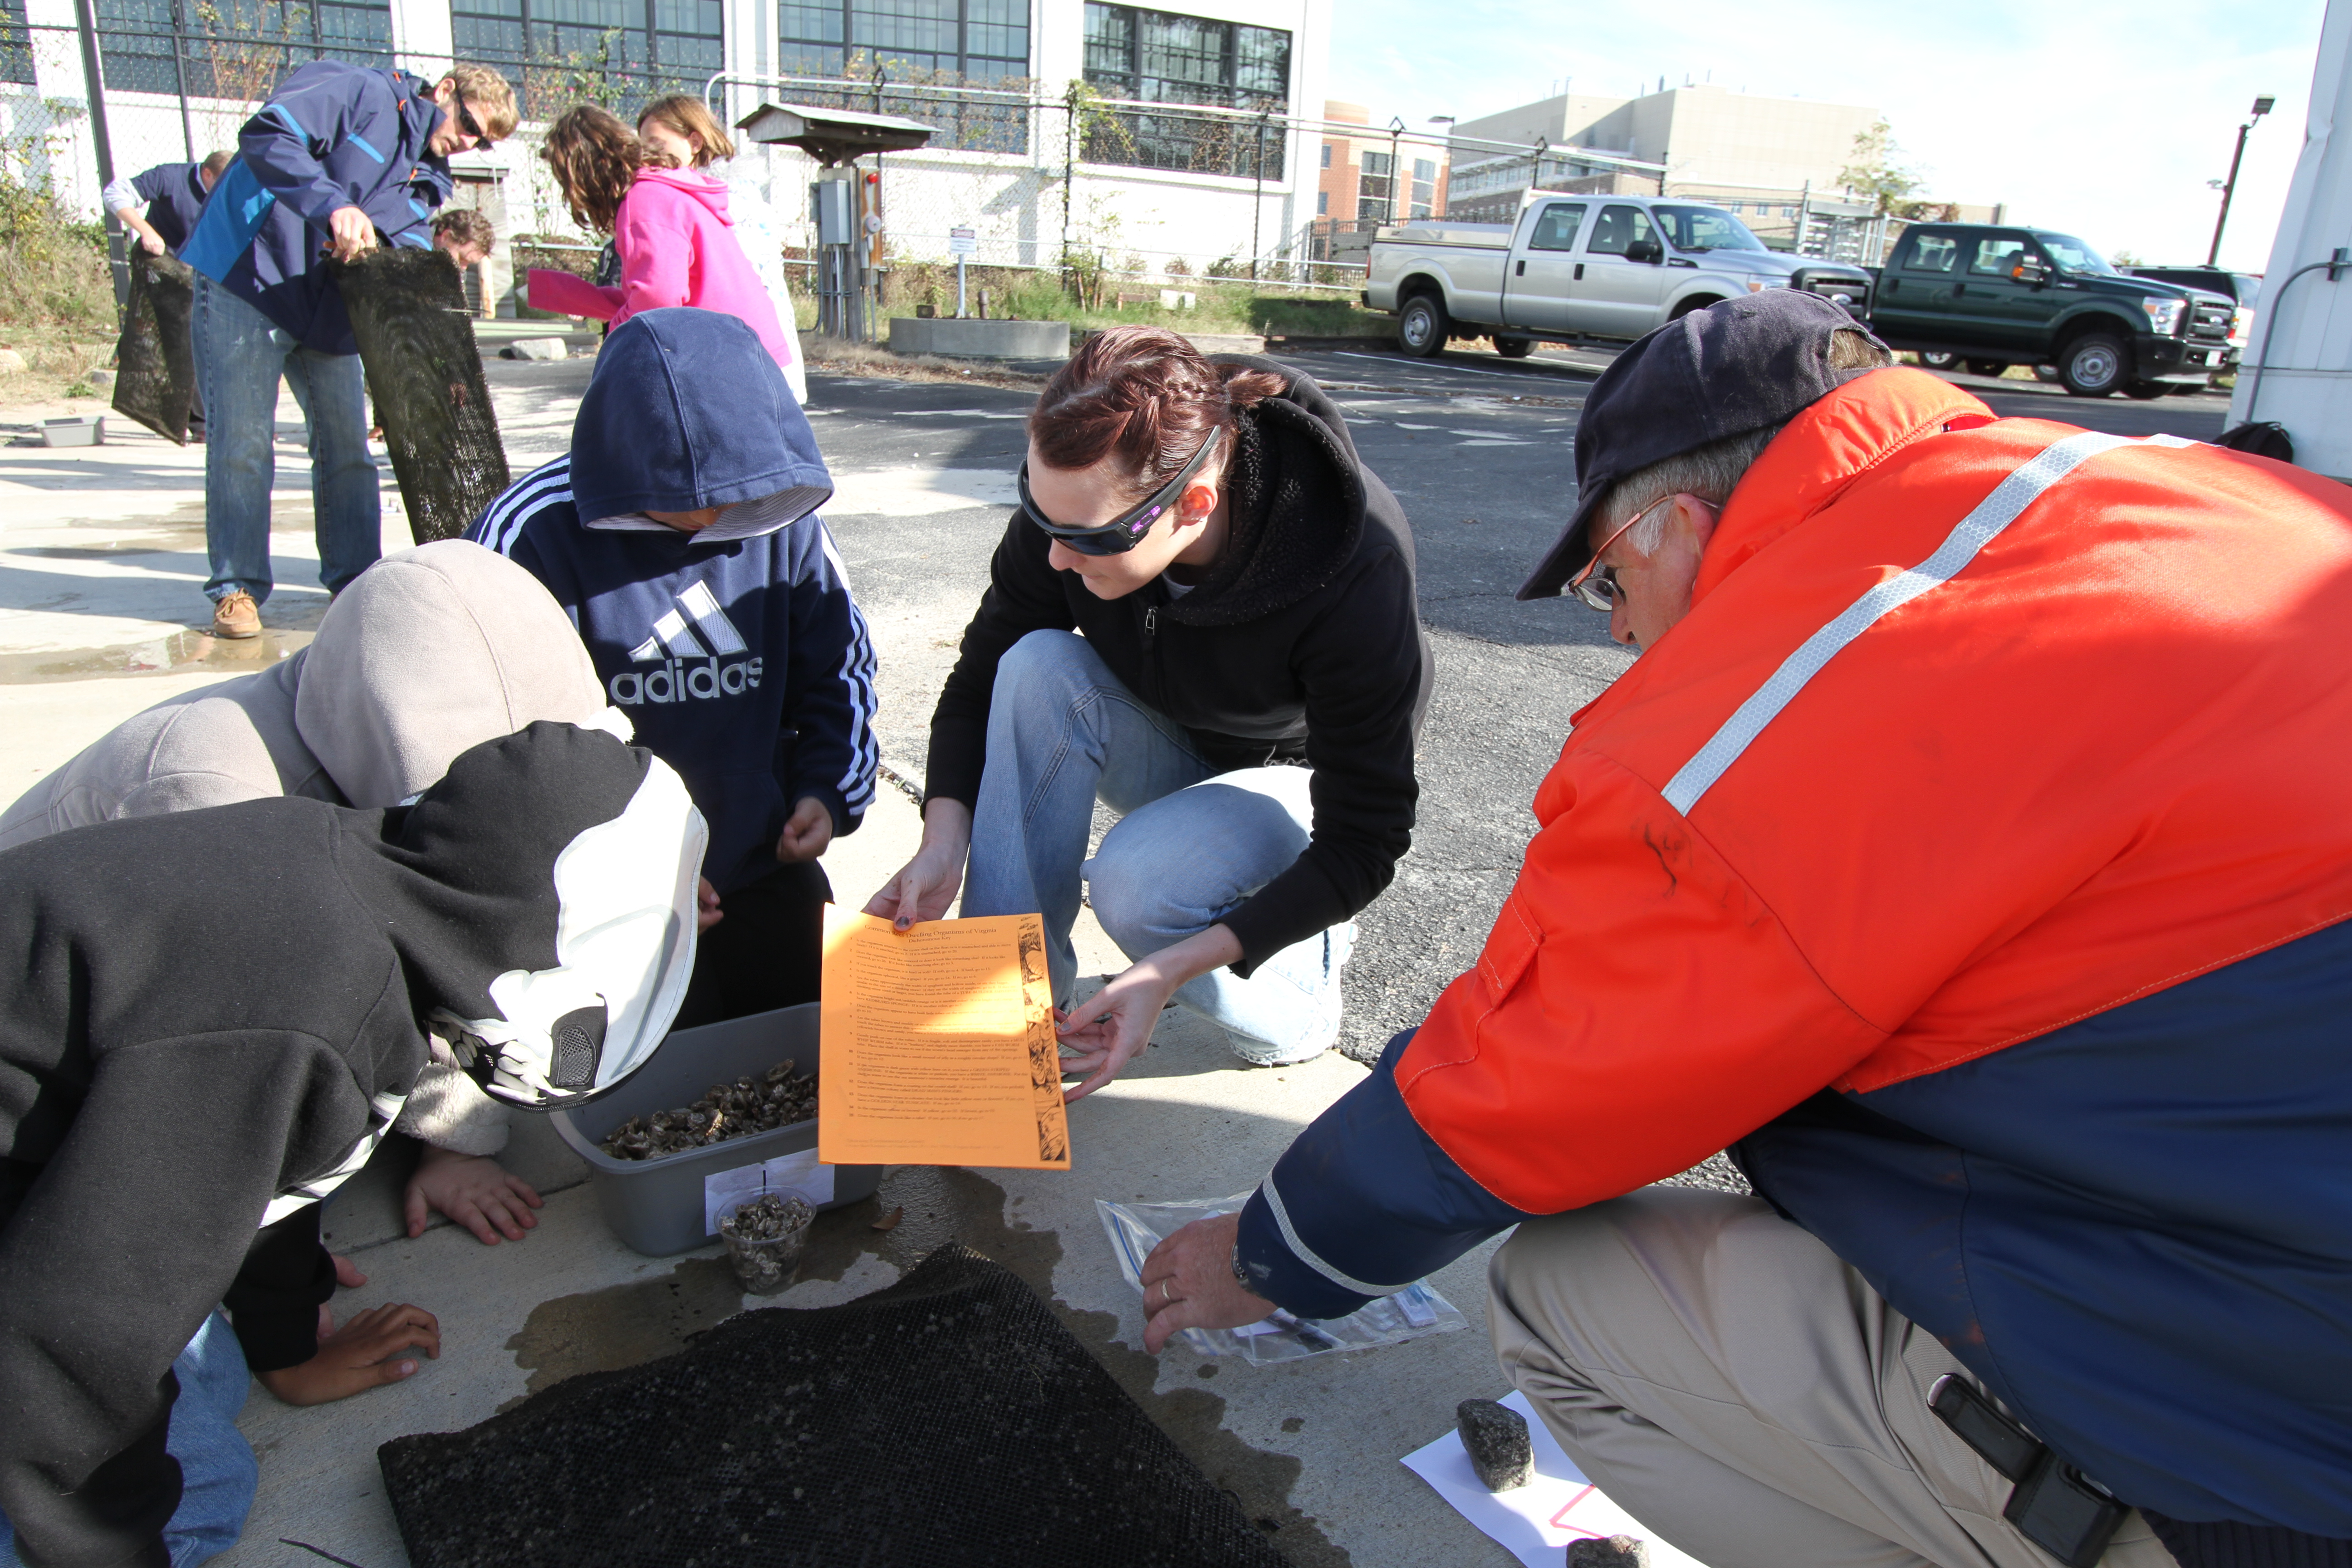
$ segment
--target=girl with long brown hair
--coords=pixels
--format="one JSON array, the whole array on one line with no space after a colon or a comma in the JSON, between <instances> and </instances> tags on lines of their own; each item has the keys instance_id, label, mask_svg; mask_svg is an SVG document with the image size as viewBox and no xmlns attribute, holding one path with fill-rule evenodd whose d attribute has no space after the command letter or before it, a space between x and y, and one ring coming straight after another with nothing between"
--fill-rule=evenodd
<instances>
[{"instance_id":1,"label":"girl with long brown hair","mask_svg":"<svg viewBox=\"0 0 2352 1568\"><path fill-rule=\"evenodd\" d=\"M1358 457L1339 410L1313 381L1266 358L1202 355L1176 333L1124 326L1096 335L1051 379L1030 415L1020 498L932 720L921 849L866 909L900 925L943 915L961 886L964 914L1042 913L1074 1099L1103 1085L1143 1046L1170 998L1224 1027L1238 1055L1266 1066L1306 1060L1334 1043L1340 1025L1340 973L1356 937L1353 917L1386 887L1410 839L1416 794L1412 752L1433 669L1417 615L1412 537L1400 506ZM1097 918L1134 963L1076 1005L1073 927L1085 880ZM1124 815L1090 859L1087 852L1097 800Z\"/></svg>"},{"instance_id":2,"label":"girl with long brown hair","mask_svg":"<svg viewBox=\"0 0 2352 1568\"><path fill-rule=\"evenodd\" d=\"M700 170L735 156L737 147L700 97L674 93L650 101L640 112L636 129L649 164ZM783 258L784 238L765 202L739 189L732 194L739 198L730 209L738 237L775 307L782 337L793 355L782 367L795 398L804 405L808 400L804 364Z\"/></svg>"},{"instance_id":3,"label":"girl with long brown hair","mask_svg":"<svg viewBox=\"0 0 2352 1568\"><path fill-rule=\"evenodd\" d=\"M551 126L541 154L574 217L584 228L611 234L622 268L619 286L604 288L563 271L533 268L529 275L529 301L538 309L622 323L645 310L685 305L734 314L748 323L787 374L797 361L772 299L732 228L725 184L695 170L666 168L649 160L643 143L628 126L604 109L583 105L567 111Z\"/></svg>"}]
</instances>

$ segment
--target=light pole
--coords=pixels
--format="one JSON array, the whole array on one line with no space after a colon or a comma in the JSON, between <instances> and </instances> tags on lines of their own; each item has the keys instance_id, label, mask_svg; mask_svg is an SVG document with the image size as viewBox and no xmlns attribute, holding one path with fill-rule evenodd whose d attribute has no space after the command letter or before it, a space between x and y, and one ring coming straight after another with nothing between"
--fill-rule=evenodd
<instances>
[{"instance_id":1,"label":"light pole","mask_svg":"<svg viewBox=\"0 0 2352 1568\"><path fill-rule=\"evenodd\" d=\"M1444 210L1450 205L1450 184L1452 153L1450 129L1446 132L1447 139L1445 166L1443 172L1443 183L1448 186L1448 193L1443 200L1434 200L1433 205L1437 216L1444 216ZM1450 128L1457 124L1457 117L1448 114L1429 117L1427 124Z\"/></svg>"},{"instance_id":2,"label":"light pole","mask_svg":"<svg viewBox=\"0 0 2352 1568\"><path fill-rule=\"evenodd\" d=\"M1406 129L1404 121L1399 117L1392 116L1390 127L1391 137L1391 150L1390 163L1390 195L1388 205L1389 222L1401 223L1408 221L1407 204L1403 198L1405 188L1401 163L1401 139Z\"/></svg>"},{"instance_id":3,"label":"light pole","mask_svg":"<svg viewBox=\"0 0 2352 1568\"><path fill-rule=\"evenodd\" d=\"M2254 99L2250 119L2240 126L2229 174L2222 187L2221 205L2207 263L2209 267L2218 265L2218 256L2240 167L2248 136L2255 122L2273 110L2275 100L2273 97L2263 96Z\"/></svg>"}]
</instances>

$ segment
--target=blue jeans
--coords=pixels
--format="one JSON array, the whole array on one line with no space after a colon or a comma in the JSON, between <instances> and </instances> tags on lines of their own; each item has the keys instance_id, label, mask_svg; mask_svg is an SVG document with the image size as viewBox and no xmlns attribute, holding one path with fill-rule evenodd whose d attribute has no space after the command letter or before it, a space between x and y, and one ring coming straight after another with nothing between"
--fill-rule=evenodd
<instances>
[{"instance_id":1,"label":"blue jeans","mask_svg":"<svg viewBox=\"0 0 2352 1568\"><path fill-rule=\"evenodd\" d=\"M1002 658L992 693L986 763L975 808L962 912L971 916L1034 911L1043 915L1055 995L1066 1005L1076 981L1072 935L1084 877L1098 922L1132 961L1213 925L1295 861L1310 839L1309 772L1278 765L1220 773L1198 754L1183 730L1129 693L1080 636L1057 630L1029 633ZM1275 953L1244 979L1222 967L1179 988L1178 1003L1227 1030L1239 1054L1261 1063L1307 1059L1333 1043L1340 1022L1340 976L1356 932L1345 922ZM1086 855L1097 798L1123 815L1090 860Z\"/></svg>"},{"instance_id":2,"label":"blue jeans","mask_svg":"<svg viewBox=\"0 0 2352 1568\"><path fill-rule=\"evenodd\" d=\"M380 557L382 521L378 468L367 447L363 372L358 356L328 354L301 346L247 302L200 274L195 280L192 332L199 390L206 416L205 502L211 574L205 592L215 601L240 590L264 603L274 586L268 549L279 379L290 382L308 414L314 516L322 585L335 593Z\"/></svg>"},{"instance_id":3,"label":"blue jeans","mask_svg":"<svg viewBox=\"0 0 2352 1568\"><path fill-rule=\"evenodd\" d=\"M225 1316L215 1310L173 1364L181 1389L170 1415L166 1447L183 1468L183 1496L163 1533L173 1568L193 1568L237 1543L257 1493L258 1467L251 1448L235 1424L247 1394L249 1373L239 1345ZM6 1520L0 1515L0 1568L22 1568Z\"/></svg>"}]
</instances>

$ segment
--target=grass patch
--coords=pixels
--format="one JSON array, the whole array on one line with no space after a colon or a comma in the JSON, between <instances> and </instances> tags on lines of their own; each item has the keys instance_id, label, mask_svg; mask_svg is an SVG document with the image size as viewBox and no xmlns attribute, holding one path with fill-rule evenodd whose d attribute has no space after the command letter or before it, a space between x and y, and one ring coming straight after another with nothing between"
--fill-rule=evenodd
<instances>
[{"instance_id":1,"label":"grass patch","mask_svg":"<svg viewBox=\"0 0 2352 1568\"><path fill-rule=\"evenodd\" d=\"M113 289L100 226L72 220L45 180L27 179L23 161L0 155L0 346L22 357L26 368L0 373L0 399L12 404L95 395L89 374L110 363L118 327Z\"/></svg>"},{"instance_id":2,"label":"grass patch","mask_svg":"<svg viewBox=\"0 0 2352 1568\"><path fill-rule=\"evenodd\" d=\"M1379 337L1393 333L1393 318L1360 309L1351 297L1325 290L1297 290L1249 281L1177 277L1161 283L1110 279L1102 283L1102 303L1090 309L1068 295L1055 273L1043 269L971 268L965 283L971 313L980 314L984 291L987 314L992 318L1067 321L1076 331L1123 324L1150 324L1186 333ZM929 306L936 315L953 316L957 299L954 269L937 263L900 263L888 273L883 309L885 318L916 315L918 306ZM1167 309L1159 301L1162 289L1193 295L1192 308ZM795 296L803 331L814 324L814 300Z\"/></svg>"}]
</instances>

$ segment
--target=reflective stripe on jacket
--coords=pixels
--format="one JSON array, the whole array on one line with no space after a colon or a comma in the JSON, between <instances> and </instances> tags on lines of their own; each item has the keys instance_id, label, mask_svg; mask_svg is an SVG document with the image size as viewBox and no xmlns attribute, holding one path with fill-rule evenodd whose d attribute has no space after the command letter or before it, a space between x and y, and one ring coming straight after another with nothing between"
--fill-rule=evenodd
<instances>
[{"instance_id":1,"label":"reflective stripe on jacket","mask_svg":"<svg viewBox=\"0 0 2352 1568\"><path fill-rule=\"evenodd\" d=\"M2352 910L2352 490L2278 464L2184 443L2122 442L2042 421L2003 420L1933 376L1893 368L1849 383L1794 421L1744 478L1706 550L1691 613L1583 712L1534 803L1539 828L1476 967L1447 988L1424 1026L1292 1148L1244 1220L1244 1260L1285 1305L1346 1306L1342 1279L1385 1290L1522 1214L1558 1212L1625 1193L1736 1142L1760 1188L1991 1382L2056 1448L2128 1500L2180 1519L2230 1518L2352 1537L2352 947L2336 927ZM1349 1122L1386 1142L1381 1154L1338 1152Z\"/></svg>"}]
</instances>

